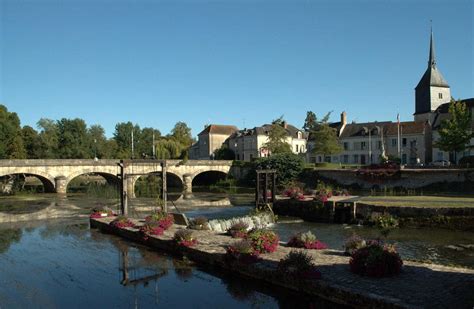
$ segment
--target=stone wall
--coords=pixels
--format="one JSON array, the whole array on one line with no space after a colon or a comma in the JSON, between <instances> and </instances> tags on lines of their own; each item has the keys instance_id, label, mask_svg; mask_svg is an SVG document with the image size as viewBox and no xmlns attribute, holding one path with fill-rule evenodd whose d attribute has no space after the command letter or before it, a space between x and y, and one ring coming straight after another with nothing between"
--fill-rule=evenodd
<instances>
[{"instance_id":1,"label":"stone wall","mask_svg":"<svg viewBox=\"0 0 474 309\"><path fill-rule=\"evenodd\" d=\"M252 216L237 217L229 219L220 219L210 220L208 223L210 230L218 232L226 232L233 224L241 222L247 223L250 229L255 228L263 228L268 226L274 223L274 218L272 214L268 213L263 213L258 215Z\"/></svg>"}]
</instances>

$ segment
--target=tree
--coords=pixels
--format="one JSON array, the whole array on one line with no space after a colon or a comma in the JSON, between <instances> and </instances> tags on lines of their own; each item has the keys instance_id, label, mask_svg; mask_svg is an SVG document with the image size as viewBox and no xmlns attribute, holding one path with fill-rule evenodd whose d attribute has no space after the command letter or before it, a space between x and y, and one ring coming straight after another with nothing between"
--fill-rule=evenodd
<instances>
[{"instance_id":1,"label":"tree","mask_svg":"<svg viewBox=\"0 0 474 309\"><path fill-rule=\"evenodd\" d=\"M226 144L223 144L220 148L215 150L214 153L214 159L219 160L234 160L235 158L235 154L233 150L229 148Z\"/></svg>"},{"instance_id":2,"label":"tree","mask_svg":"<svg viewBox=\"0 0 474 309\"><path fill-rule=\"evenodd\" d=\"M36 159L40 158L40 154L39 152L41 148L41 143L40 138L37 131L35 130L30 126L24 126L22 129L22 136L27 158L32 159Z\"/></svg>"},{"instance_id":3,"label":"tree","mask_svg":"<svg viewBox=\"0 0 474 309\"><path fill-rule=\"evenodd\" d=\"M114 137L113 137L116 142L117 146L117 150L116 157L124 159L125 158L132 158L132 139L131 137L133 129L134 141L134 148L137 149L136 147L139 145L140 135L141 131L139 126L134 124L130 122L120 123L116 124L115 128ZM139 153L134 150L134 154L133 154L135 158L139 157Z\"/></svg>"},{"instance_id":4,"label":"tree","mask_svg":"<svg viewBox=\"0 0 474 309\"><path fill-rule=\"evenodd\" d=\"M87 126L84 120L79 118L73 119L68 119L64 118L58 121L57 120L58 136L58 153L60 158L65 159L72 159L91 158L90 145L88 138Z\"/></svg>"},{"instance_id":5,"label":"tree","mask_svg":"<svg viewBox=\"0 0 474 309\"><path fill-rule=\"evenodd\" d=\"M328 122L330 117L331 112L329 112L319 121L315 115L314 121L309 128L310 132L310 140L313 144L312 153L318 154L322 154L324 157L341 152L342 148L339 143L336 129L331 127Z\"/></svg>"},{"instance_id":6,"label":"tree","mask_svg":"<svg viewBox=\"0 0 474 309\"><path fill-rule=\"evenodd\" d=\"M293 153L281 153L270 156L272 157L259 158L252 162L252 167L248 175L250 182L254 183L256 176L255 170L260 169L273 169L277 170L277 184L283 185L288 183L298 178L298 177L304 168L304 162L302 158L297 155Z\"/></svg>"},{"instance_id":7,"label":"tree","mask_svg":"<svg viewBox=\"0 0 474 309\"><path fill-rule=\"evenodd\" d=\"M282 116L277 119L273 121L269 132L268 133L268 141L263 145L268 149L271 154L288 153L292 153L291 145L287 141L288 133L284 127L285 123Z\"/></svg>"},{"instance_id":8,"label":"tree","mask_svg":"<svg viewBox=\"0 0 474 309\"><path fill-rule=\"evenodd\" d=\"M168 135L168 138L176 142L180 147L180 154L178 158L183 159L187 158L189 149L193 143L194 141L191 134L191 130L187 125L186 123L182 122L177 122L171 132L172 133Z\"/></svg>"},{"instance_id":9,"label":"tree","mask_svg":"<svg viewBox=\"0 0 474 309\"><path fill-rule=\"evenodd\" d=\"M26 158L26 151L25 151L21 133L21 129L19 117L16 113L9 112L5 105L0 105L0 159L19 159Z\"/></svg>"},{"instance_id":10,"label":"tree","mask_svg":"<svg viewBox=\"0 0 474 309\"><path fill-rule=\"evenodd\" d=\"M152 157L153 153L153 134L155 137L155 144L156 146L156 141L161 137L161 133L158 129L150 128L146 127L141 130L139 143L137 149L138 154L142 155L143 153L147 156Z\"/></svg>"},{"instance_id":11,"label":"tree","mask_svg":"<svg viewBox=\"0 0 474 309\"><path fill-rule=\"evenodd\" d=\"M310 111L307 111L307 115L304 123L303 128L306 131L310 131L314 129L316 127L317 123L317 118L314 112Z\"/></svg>"},{"instance_id":12,"label":"tree","mask_svg":"<svg viewBox=\"0 0 474 309\"><path fill-rule=\"evenodd\" d=\"M466 150L466 146L474 135L471 130L471 121L469 112L465 103L458 101L452 99L448 110L450 118L442 122L439 132L440 137L436 144L441 150L455 153L454 154L455 163L457 162L456 153Z\"/></svg>"},{"instance_id":13,"label":"tree","mask_svg":"<svg viewBox=\"0 0 474 309\"><path fill-rule=\"evenodd\" d=\"M59 134L58 130L57 123L50 119L42 118L38 121L37 126L40 131L39 135L40 145L40 149L38 149L38 157L44 159L49 159L58 158L58 144Z\"/></svg>"}]
</instances>

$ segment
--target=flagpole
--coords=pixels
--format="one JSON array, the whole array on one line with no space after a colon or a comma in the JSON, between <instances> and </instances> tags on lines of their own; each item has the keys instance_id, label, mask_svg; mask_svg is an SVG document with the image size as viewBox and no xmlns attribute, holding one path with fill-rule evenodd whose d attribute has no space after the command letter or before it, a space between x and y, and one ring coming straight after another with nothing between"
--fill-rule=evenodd
<instances>
[{"instance_id":1,"label":"flagpole","mask_svg":"<svg viewBox=\"0 0 474 309\"><path fill-rule=\"evenodd\" d=\"M156 154L155 145L155 135L154 131L152 136L153 140L152 143L152 147L153 159L154 159Z\"/></svg>"},{"instance_id":2,"label":"flagpole","mask_svg":"<svg viewBox=\"0 0 474 309\"><path fill-rule=\"evenodd\" d=\"M397 134L398 142L397 140L398 152L398 156L401 161L401 155L400 138L400 117L398 113L397 115Z\"/></svg>"},{"instance_id":3,"label":"flagpole","mask_svg":"<svg viewBox=\"0 0 474 309\"><path fill-rule=\"evenodd\" d=\"M132 126L131 137L131 147L132 155L132 159L134 159L134 139L133 128Z\"/></svg>"}]
</instances>

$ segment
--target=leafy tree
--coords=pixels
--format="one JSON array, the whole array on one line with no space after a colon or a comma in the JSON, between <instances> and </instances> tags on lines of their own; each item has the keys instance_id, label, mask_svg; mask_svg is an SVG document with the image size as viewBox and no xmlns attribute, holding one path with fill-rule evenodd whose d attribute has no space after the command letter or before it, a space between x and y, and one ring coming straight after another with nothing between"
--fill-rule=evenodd
<instances>
[{"instance_id":1,"label":"leafy tree","mask_svg":"<svg viewBox=\"0 0 474 309\"><path fill-rule=\"evenodd\" d=\"M252 162L252 167L251 171L248 175L251 179L252 184L254 182L256 177L255 170L260 169L273 169L277 170L277 184L283 185L297 179L300 174L304 168L304 162L302 158L295 154L291 153L281 153L270 156L272 157L259 158Z\"/></svg>"},{"instance_id":2,"label":"leafy tree","mask_svg":"<svg viewBox=\"0 0 474 309\"><path fill-rule=\"evenodd\" d=\"M116 149L116 145L114 140L108 140L105 135L105 131L102 126L98 125L93 125L88 128L87 133L88 153L88 157L93 158L95 157L100 158L113 158L115 154Z\"/></svg>"},{"instance_id":3,"label":"leafy tree","mask_svg":"<svg viewBox=\"0 0 474 309\"><path fill-rule=\"evenodd\" d=\"M336 129L331 127L328 122L330 117L331 112L329 112L319 121L315 115L314 121L309 128L310 132L310 139L314 146L310 152L317 154L322 154L324 157L341 152L342 148L339 143Z\"/></svg>"},{"instance_id":4,"label":"leafy tree","mask_svg":"<svg viewBox=\"0 0 474 309\"><path fill-rule=\"evenodd\" d=\"M176 143L180 148L180 153L177 158L183 159L187 159L189 149L194 141L191 134L191 130L186 123L182 122L177 122L171 132L168 136L168 138Z\"/></svg>"},{"instance_id":5,"label":"leafy tree","mask_svg":"<svg viewBox=\"0 0 474 309\"><path fill-rule=\"evenodd\" d=\"M132 158L132 150L131 148L132 144L132 140L131 135L133 129L134 139L134 158L140 157L136 151L139 144L140 136L141 131L139 125L133 125L130 121L125 123L118 123L115 127L114 137L113 137L116 142L117 146L117 152L116 156L119 158Z\"/></svg>"},{"instance_id":6,"label":"leafy tree","mask_svg":"<svg viewBox=\"0 0 474 309\"><path fill-rule=\"evenodd\" d=\"M40 138L37 131L35 130L30 126L24 126L22 129L22 136L27 158L32 159L36 159L40 158L40 154L39 152L41 148L41 143Z\"/></svg>"},{"instance_id":7,"label":"leafy tree","mask_svg":"<svg viewBox=\"0 0 474 309\"><path fill-rule=\"evenodd\" d=\"M38 121L37 126L40 131L39 135L40 143L40 148L37 153L39 158L48 159L58 158L58 151L59 143L58 145L59 137L59 133L57 123L50 119L42 118Z\"/></svg>"},{"instance_id":8,"label":"leafy tree","mask_svg":"<svg viewBox=\"0 0 474 309\"><path fill-rule=\"evenodd\" d=\"M167 138L161 138L156 144L156 157L159 159L175 159L180 157L182 152L182 145L177 142L176 140Z\"/></svg>"},{"instance_id":9,"label":"leafy tree","mask_svg":"<svg viewBox=\"0 0 474 309\"><path fill-rule=\"evenodd\" d=\"M316 127L317 123L317 118L314 112L310 111L307 111L307 115L304 123L303 128L306 131L310 131L314 129Z\"/></svg>"},{"instance_id":10,"label":"leafy tree","mask_svg":"<svg viewBox=\"0 0 474 309\"><path fill-rule=\"evenodd\" d=\"M263 145L266 147L272 155L280 153L292 153L291 145L287 141L288 133L284 127L284 121L282 116L272 122L271 128L268 134L268 142Z\"/></svg>"},{"instance_id":11,"label":"leafy tree","mask_svg":"<svg viewBox=\"0 0 474 309\"><path fill-rule=\"evenodd\" d=\"M140 138L137 150L140 155L144 154L148 157L152 157L153 153L153 133L155 136L155 144L158 139L159 139L161 135L160 131L153 128L150 128L146 127L141 130Z\"/></svg>"},{"instance_id":12,"label":"leafy tree","mask_svg":"<svg viewBox=\"0 0 474 309\"><path fill-rule=\"evenodd\" d=\"M58 136L58 149L59 157L65 159L70 159L91 158L90 147L87 131L87 126L84 120L78 118L74 119L68 119L64 118L58 121L57 120Z\"/></svg>"},{"instance_id":13,"label":"leafy tree","mask_svg":"<svg viewBox=\"0 0 474 309\"><path fill-rule=\"evenodd\" d=\"M25 151L21 134L21 129L19 117L16 113L9 112L5 105L0 105L0 159L18 159L26 157L26 151Z\"/></svg>"},{"instance_id":14,"label":"leafy tree","mask_svg":"<svg viewBox=\"0 0 474 309\"><path fill-rule=\"evenodd\" d=\"M215 150L214 153L214 158L217 160L234 160L235 158L235 154L233 150L229 148L228 147L226 144L223 144L220 148Z\"/></svg>"},{"instance_id":15,"label":"leafy tree","mask_svg":"<svg viewBox=\"0 0 474 309\"><path fill-rule=\"evenodd\" d=\"M442 122L439 132L440 137L436 144L441 150L455 153L454 154L455 162L457 162L456 153L466 150L466 147L470 140L474 135L471 130L471 121L469 112L466 104L460 101L456 101L452 99L448 110L450 118Z\"/></svg>"}]
</instances>

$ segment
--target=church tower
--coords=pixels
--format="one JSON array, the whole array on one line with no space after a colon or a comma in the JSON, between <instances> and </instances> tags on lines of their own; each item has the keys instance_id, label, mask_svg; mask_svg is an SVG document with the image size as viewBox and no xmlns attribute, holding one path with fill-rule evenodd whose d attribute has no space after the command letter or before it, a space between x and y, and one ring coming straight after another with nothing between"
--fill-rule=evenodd
<instances>
[{"instance_id":1,"label":"church tower","mask_svg":"<svg viewBox=\"0 0 474 309\"><path fill-rule=\"evenodd\" d=\"M432 121L433 112L442 104L445 103L450 102L451 98L450 88L449 86L438 69L436 65L435 53L433 36L433 32L431 30L429 58L427 69L415 89L415 100L416 104L414 117L416 121L425 121L427 120Z\"/></svg>"}]
</instances>

